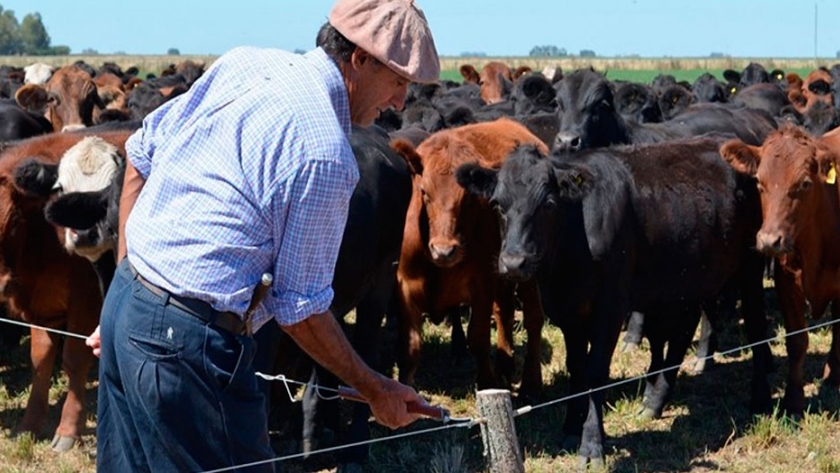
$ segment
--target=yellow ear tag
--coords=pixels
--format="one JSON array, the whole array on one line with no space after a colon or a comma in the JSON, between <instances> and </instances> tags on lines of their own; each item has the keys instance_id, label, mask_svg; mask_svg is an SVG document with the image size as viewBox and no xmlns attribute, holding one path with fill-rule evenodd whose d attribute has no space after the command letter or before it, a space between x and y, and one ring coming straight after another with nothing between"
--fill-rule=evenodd
<instances>
[{"instance_id":1,"label":"yellow ear tag","mask_svg":"<svg viewBox=\"0 0 840 473\"><path fill-rule=\"evenodd\" d=\"M828 184L833 185L836 183L837 177L837 173L834 162L831 162L829 172L828 170L827 176L825 182Z\"/></svg>"}]
</instances>

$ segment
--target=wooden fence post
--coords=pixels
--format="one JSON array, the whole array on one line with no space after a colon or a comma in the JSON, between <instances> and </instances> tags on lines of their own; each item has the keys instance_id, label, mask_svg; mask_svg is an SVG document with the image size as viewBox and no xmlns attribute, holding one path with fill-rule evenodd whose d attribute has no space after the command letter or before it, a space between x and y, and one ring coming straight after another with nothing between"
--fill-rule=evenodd
<instances>
[{"instance_id":1,"label":"wooden fence post","mask_svg":"<svg viewBox=\"0 0 840 473\"><path fill-rule=\"evenodd\" d=\"M498 389L489 389L477 391L477 405L480 416L486 420L481 426L481 430L485 456L489 457L490 473L525 473L522 451L515 430L514 419L510 391Z\"/></svg>"}]
</instances>

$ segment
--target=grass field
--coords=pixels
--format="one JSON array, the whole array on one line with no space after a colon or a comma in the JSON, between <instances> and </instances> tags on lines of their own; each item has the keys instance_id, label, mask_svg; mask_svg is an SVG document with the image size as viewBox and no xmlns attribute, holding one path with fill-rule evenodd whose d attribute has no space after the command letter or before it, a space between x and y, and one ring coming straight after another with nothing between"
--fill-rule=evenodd
<instances>
[{"instance_id":1,"label":"grass field","mask_svg":"<svg viewBox=\"0 0 840 473\"><path fill-rule=\"evenodd\" d=\"M837 391L821 392L818 378L830 343L830 331L824 328L811 334L806 371L814 378L806 387L810 410L800 421L782 417L753 417L747 412L751 361L749 350L716 358L716 363L702 376L683 369L673 399L661 420L641 421L634 416L640 405L641 383L634 381L606 392L605 428L609 437L607 471L622 472L800 472L840 473L840 396ZM49 437L56 426L65 379L57 374L51 396L52 407L47 427L40 438L10 436L15 425L22 415L28 384L27 345L3 355L4 366L0 371L0 472L41 473L87 472L95 471L95 415L89 414L83 447L59 456L49 450ZM473 472L486 470L479 427L420 434L406 439L388 440L387 430L374 425L374 437L386 439L372 446L367 472ZM426 325L423 360L417 386L428 399L449 409L456 416L477 416L471 382L475 371L471 360L454 361L449 350L448 329ZM559 404L532 411L516 419L517 436L524 451L527 472L572 471L578 458L560 449L564 404ZM540 402L556 399L568 394L562 333L550 325L544 330L543 367L544 390ZM628 379L643 373L650 358L645 345L637 353L617 353L612 362L612 380ZM282 471L293 472L335 471L337 458L331 452L300 460L289 460L279 466ZM773 343L777 371L770 381L777 399L782 395L786 370L783 342ZM740 325L732 321L722 335L721 349L734 348L743 343ZM299 442L275 432L272 437L277 454L281 456L299 452ZM435 421L421 421L397 433L416 432L440 426ZM90 382L88 412L95 412L95 382ZM523 331L517 331L517 358L521 367ZM779 331L779 315L773 312L771 327Z\"/></svg>"}]
</instances>

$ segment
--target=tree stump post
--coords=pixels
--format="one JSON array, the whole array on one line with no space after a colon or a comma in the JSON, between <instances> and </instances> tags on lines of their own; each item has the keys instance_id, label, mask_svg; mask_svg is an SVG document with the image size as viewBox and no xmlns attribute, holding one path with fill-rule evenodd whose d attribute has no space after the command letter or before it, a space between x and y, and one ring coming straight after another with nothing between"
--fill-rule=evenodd
<instances>
[{"instance_id":1,"label":"tree stump post","mask_svg":"<svg viewBox=\"0 0 840 473\"><path fill-rule=\"evenodd\" d=\"M490 473L525 473L522 451L516 433L510 391L498 389L489 389L477 391L477 405L480 416L486 420L481 426L481 431L484 448L484 456L489 457Z\"/></svg>"}]
</instances>

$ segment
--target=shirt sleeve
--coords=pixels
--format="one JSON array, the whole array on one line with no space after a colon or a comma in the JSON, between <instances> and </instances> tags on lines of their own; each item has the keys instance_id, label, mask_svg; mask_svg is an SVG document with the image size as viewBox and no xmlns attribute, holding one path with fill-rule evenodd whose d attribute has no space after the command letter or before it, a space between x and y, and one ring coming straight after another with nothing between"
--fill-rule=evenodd
<instances>
[{"instance_id":1,"label":"shirt sleeve","mask_svg":"<svg viewBox=\"0 0 840 473\"><path fill-rule=\"evenodd\" d=\"M268 307L281 325L292 325L314 314L325 312L332 302L333 296L332 282L339 250L349 210L349 203L358 178L358 171L345 163L329 159L306 161L274 199L271 210L285 222L281 227L276 225L275 241L279 243L278 255L275 268L275 281Z\"/></svg>"},{"instance_id":2,"label":"shirt sleeve","mask_svg":"<svg viewBox=\"0 0 840 473\"><path fill-rule=\"evenodd\" d=\"M152 149L150 136L151 132L144 119L143 126L133 133L128 139L125 144L127 158L132 165L145 180L147 181L151 170L152 154Z\"/></svg>"}]
</instances>

